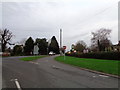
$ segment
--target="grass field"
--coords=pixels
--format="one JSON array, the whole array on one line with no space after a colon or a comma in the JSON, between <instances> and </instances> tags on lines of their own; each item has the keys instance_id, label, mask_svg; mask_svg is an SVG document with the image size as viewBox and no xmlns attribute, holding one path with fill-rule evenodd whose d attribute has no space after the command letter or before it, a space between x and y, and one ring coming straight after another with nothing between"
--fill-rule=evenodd
<instances>
[{"instance_id":1,"label":"grass field","mask_svg":"<svg viewBox=\"0 0 120 90\"><path fill-rule=\"evenodd\" d=\"M43 56L32 56L20 58L20 60L27 61L38 60L36 59L42 58L47 56L45 55L41 55Z\"/></svg>"},{"instance_id":2,"label":"grass field","mask_svg":"<svg viewBox=\"0 0 120 90\"><path fill-rule=\"evenodd\" d=\"M119 75L120 77L120 71L118 74L118 63L120 63L120 61L110 60L106 60L92 59L83 58L79 58L67 56L66 57L65 61L63 56L59 56L55 58L55 60L68 64L80 67L89 69L102 72L111 74L115 75Z\"/></svg>"}]
</instances>

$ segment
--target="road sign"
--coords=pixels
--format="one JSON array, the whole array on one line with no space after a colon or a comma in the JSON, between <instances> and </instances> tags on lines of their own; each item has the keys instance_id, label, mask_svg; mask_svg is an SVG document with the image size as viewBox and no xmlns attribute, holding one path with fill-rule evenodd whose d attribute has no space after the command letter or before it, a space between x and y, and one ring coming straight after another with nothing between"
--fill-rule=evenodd
<instances>
[{"instance_id":1,"label":"road sign","mask_svg":"<svg viewBox=\"0 0 120 90\"><path fill-rule=\"evenodd\" d=\"M63 46L63 49L66 49L66 46Z\"/></svg>"}]
</instances>

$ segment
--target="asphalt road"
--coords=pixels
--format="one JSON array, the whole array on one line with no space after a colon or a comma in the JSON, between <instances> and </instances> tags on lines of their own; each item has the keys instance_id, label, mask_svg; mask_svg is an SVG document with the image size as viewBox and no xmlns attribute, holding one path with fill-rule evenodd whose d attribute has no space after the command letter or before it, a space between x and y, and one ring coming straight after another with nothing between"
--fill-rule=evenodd
<instances>
[{"instance_id":1,"label":"asphalt road","mask_svg":"<svg viewBox=\"0 0 120 90\"><path fill-rule=\"evenodd\" d=\"M38 60L32 61L22 61L18 59L22 57L11 57L3 58L2 65L2 71L3 69L2 75L3 81L2 79L3 84L2 88L16 88L15 79L17 79L19 83L22 88L118 88L118 79L116 78L105 76L86 71L80 69L69 65L63 64L54 60L55 55L50 57L46 57Z\"/></svg>"}]
</instances>

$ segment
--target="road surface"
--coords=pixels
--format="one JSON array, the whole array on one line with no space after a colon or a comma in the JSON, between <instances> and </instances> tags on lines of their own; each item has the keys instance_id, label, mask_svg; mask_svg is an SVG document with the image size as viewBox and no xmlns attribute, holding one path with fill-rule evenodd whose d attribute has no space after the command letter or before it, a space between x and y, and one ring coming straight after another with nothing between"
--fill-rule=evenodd
<instances>
[{"instance_id":1,"label":"road surface","mask_svg":"<svg viewBox=\"0 0 120 90\"><path fill-rule=\"evenodd\" d=\"M22 57L9 57L3 58L3 68L2 66L3 71L2 76L3 80L3 88L15 88L17 87L15 81L15 79L17 79L21 88L118 88L118 79L116 78L106 76L86 71L80 69L69 65L63 64L54 60L54 57L56 56L52 56L48 57L42 58L41 59L33 61L22 61L18 59Z\"/></svg>"}]
</instances>

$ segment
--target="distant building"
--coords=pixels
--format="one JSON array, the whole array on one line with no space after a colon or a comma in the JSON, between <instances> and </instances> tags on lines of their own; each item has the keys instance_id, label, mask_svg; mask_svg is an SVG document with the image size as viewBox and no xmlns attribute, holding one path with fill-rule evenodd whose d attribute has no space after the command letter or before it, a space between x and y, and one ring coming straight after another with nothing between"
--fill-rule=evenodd
<instances>
[{"instance_id":1,"label":"distant building","mask_svg":"<svg viewBox=\"0 0 120 90\"><path fill-rule=\"evenodd\" d=\"M120 42L119 40L118 44L110 46L105 49L105 51L116 51L120 52Z\"/></svg>"},{"instance_id":2,"label":"distant building","mask_svg":"<svg viewBox=\"0 0 120 90\"><path fill-rule=\"evenodd\" d=\"M71 46L71 52L74 52L75 48L75 45L73 43Z\"/></svg>"},{"instance_id":3,"label":"distant building","mask_svg":"<svg viewBox=\"0 0 120 90\"><path fill-rule=\"evenodd\" d=\"M38 55L39 53L39 51L38 53L39 49L38 45L34 45L33 55L34 53L34 55Z\"/></svg>"},{"instance_id":4,"label":"distant building","mask_svg":"<svg viewBox=\"0 0 120 90\"><path fill-rule=\"evenodd\" d=\"M84 53L88 53L90 51L88 49L84 49L83 52Z\"/></svg>"}]
</instances>

